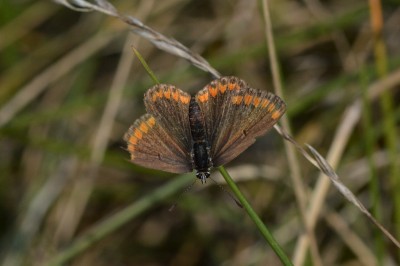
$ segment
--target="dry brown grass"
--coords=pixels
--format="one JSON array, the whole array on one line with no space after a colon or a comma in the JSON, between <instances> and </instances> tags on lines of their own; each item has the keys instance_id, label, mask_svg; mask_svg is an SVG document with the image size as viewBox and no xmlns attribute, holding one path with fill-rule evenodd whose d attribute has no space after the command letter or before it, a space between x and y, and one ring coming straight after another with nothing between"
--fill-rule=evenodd
<instances>
[{"instance_id":1,"label":"dry brown grass","mask_svg":"<svg viewBox=\"0 0 400 266\"><path fill-rule=\"evenodd\" d=\"M4 1L0 5L1 14L0 35L1 62L0 69L0 168L1 255L5 265L42 265L72 243L96 224L129 205L151 196L161 186L178 177L134 166L127 161L128 155L122 148L122 136L132 122L145 112L142 100L143 92L153 84L132 52L131 44L139 50L161 82L173 84L193 94L213 78L189 62L157 48L148 41L130 32L128 26L116 18L96 12L80 13L51 2L28 1L18 4L13 1ZM399 71L400 13L396 1L383 3L381 39L371 33L370 17L376 18L373 8L363 1L269 1L277 67L273 77L266 38L263 6L257 1L170 1L113 1L120 12L137 18L163 35L172 37L203 56L219 73L241 77L256 88L269 90L281 86L288 109L283 127L292 129L292 135L297 142L311 144L334 166L343 181L389 231L400 239L399 219L400 205L397 196L400 183L395 171L400 162L400 143L389 144L390 134L399 137ZM306 160L290 149L276 132L271 132L226 167L260 216L295 264L318 265L318 256L324 265L355 265L400 264L398 249L380 233L372 223L334 189L329 189L330 180L323 176ZM142 212L70 260L72 265L277 265L278 258L263 241L248 217L216 186L208 183L178 197L184 189L178 188L165 199L152 203ZM381 90L387 90L394 107L389 116L380 105ZM384 46L387 62L378 55L377 42ZM308 241L312 235L316 237L312 255L308 252ZM172 214L167 210L177 200L179 205ZM387 74L378 72L380 64L386 64ZM306 236L301 220L310 227ZM387 126L387 120L394 122L394 129ZM221 181L217 172L214 179Z\"/></svg>"}]
</instances>

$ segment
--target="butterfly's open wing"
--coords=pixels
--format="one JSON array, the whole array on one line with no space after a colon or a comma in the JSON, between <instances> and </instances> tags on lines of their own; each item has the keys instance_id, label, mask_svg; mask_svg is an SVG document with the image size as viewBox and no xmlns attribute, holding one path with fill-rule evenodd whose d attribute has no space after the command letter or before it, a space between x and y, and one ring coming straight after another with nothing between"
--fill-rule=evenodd
<instances>
[{"instance_id":1,"label":"butterfly's open wing","mask_svg":"<svg viewBox=\"0 0 400 266\"><path fill-rule=\"evenodd\" d=\"M245 150L255 142L255 138L264 134L274 125L285 112L286 106L284 102L277 96L271 93L250 88L244 81L234 77L225 77L213 81L199 92L196 96L196 100L199 104L205 116L207 137L212 144L210 153L215 166L226 164Z\"/></svg>"},{"instance_id":2,"label":"butterfly's open wing","mask_svg":"<svg viewBox=\"0 0 400 266\"><path fill-rule=\"evenodd\" d=\"M135 121L124 137L128 144L128 150L131 154L131 161L139 165L150 168L176 173L192 172L191 146L192 147L188 114L189 110L190 95L170 85L159 84L146 91L144 101L148 113Z\"/></svg>"},{"instance_id":3,"label":"butterfly's open wing","mask_svg":"<svg viewBox=\"0 0 400 266\"><path fill-rule=\"evenodd\" d=\"M172 137L166 131L155 118L155 117L149 114L146 114L136 120L125 135L124 139L127 143L127 149L131 155L131 161L136 164L145 167L175 173L183 173L192 171L191 163Z\"/></svg>"}]
</instances>

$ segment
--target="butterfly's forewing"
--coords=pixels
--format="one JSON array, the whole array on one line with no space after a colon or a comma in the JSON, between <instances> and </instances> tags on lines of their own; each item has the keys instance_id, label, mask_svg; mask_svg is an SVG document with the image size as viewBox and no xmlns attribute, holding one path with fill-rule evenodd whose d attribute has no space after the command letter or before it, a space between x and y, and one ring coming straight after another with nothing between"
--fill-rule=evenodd
<instances>
[{"instance_id":1,"label":"butterfly's forewing","mask_svg":"<svg viewBox=\"0 0 400 266\"><path fill-rule=\"evenodd\" d=\"M155 117L149 114L145 114L134 122L125 135L124 139L127 143L127 149L131 155L131 161L136 164L146 167L174 173L183 173L192 171L192 166L185 153L182 153L181 148L175 143L176 141L160 124Z\"/></svg>"},{"instance_id":2,"label":"butterfly's forewing","mask_svg":"<svg viewBox=\"0 0 400 266\"><path fill-rule=\"evenodd\" d=\"M180 149L183 155L184 153L187 157L191 161L190 154L192 147L192 142L189 121L189 105L191 96L187 93L179 89L172 85L159 84L152 87L145 94L144 102L147 112L148 113L154 116L157 121Z\"/></svg>"},{"instance_id":3,"label":"butterfly's forewing","mask_svg":"<svg viewBox=\"0 0 400 266\"><path fill-rule=\"evenodd\" d=\"M227 140L226 138L231 130L231 128L227 125L232 125L234 116L230 115L232 113L231 106L225 103L229 103L232 95L232 91L238 90L242 87L246 86L241 80L235 77L225 77L213 81L207 85L200 91L196 94L195 98L201 109L205 118L205 123L207 138L211 146L210 154L215 155L221 148Z\"/></svg>"},{"instance_id":4,"label":"butterfly's forewing","mask_svg":"<svg viewBox=\"0 0 400 266\"><path fill-rule=\"evenodd\" d=\"M192 162L191 153L192 143L189 122L189 109L190 95L171 85L158 84L152 87L145 93L144 102L148 113L136 121L126 134L125 139L128 143L128 149L131 153L131 160L135 163L147 167L162 170L169 172L180 173L192 171ZM142 138L138 138L135 134L142 135Z\"/></svg>"},{"instance_id":5,"label":"butterfly's forewing","mask_svg":"<svg viewBox=\"0 0 400 266\"><path fill-rule=\"evenodd\" d=\"M213 81L197 94L196 98L204 114L206 122L206 131L211 145L211 155L214 165L217 166L228 163L255 142L255 138L264 134L278 121L285 111L286 105L279 97L267 92L249 88L245 82L235 77L225 77L218 80Z\"/></svg>"}]
</instances>

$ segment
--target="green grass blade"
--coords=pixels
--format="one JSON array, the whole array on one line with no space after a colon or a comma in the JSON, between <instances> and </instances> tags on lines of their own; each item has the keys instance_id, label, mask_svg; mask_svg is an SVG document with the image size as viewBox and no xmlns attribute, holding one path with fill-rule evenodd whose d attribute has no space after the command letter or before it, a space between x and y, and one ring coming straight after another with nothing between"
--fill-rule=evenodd
<instances>
[{"instance_id":1,"label":"green grass blade","mask_svg":"<svg viewBox=\"0 0 400 266\"><path fill-rule=\"evenodd\" d=\"M247 200L236 185L232 179L229 174L223 166L219 166L218 169L237 198L244 208L259 230L262 235L270 245L274 251L280 259L283 265L293 265L289 258L269 231L260 218L253 209Z\"/></svg>"},{"instance_id":2,"label":"green grass blade","mask_svg":"<svg viewBox=\"0 0 400 266\"><path fill-rule=\"evenodd\" d=\"M187 174L174 178L170 182L159 188L152 193L139 200L102 222L95 226L85 234L78 238L66 249L58 254L48 263L45 265L62 265L71 259L75 257L98 241L122 226L126 223L144 212L159 202L167 198L183 188L193 181L193 174Z\"/></svg>"},{"instance_id":3,"label":"green grass blade","mask_svg":"<svg viewBox=\"0 0 400 266\"><path fill-rule=\"evenodd\" d=\"M141 63L142 65L145 69L148 74L156 84L160 84L160 83L156 77L154 73L150 68L143 57L142 56L137 49L133 46L132 47L133 51Z\"/></svg>"}]
</instances>

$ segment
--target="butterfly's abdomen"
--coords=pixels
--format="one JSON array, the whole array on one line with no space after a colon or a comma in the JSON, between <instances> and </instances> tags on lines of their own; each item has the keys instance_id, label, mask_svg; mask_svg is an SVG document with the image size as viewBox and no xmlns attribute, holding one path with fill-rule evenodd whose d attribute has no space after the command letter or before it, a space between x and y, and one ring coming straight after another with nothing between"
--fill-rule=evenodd
<instances>
[{"instance_id":1,"label":"butterfly's abdomen","mask_svg":"<svg viewBox=\"0 0 400 266\"><path fill-rule=\"evenodd\" d=\"M189 109L189 114L190 126L193 143L193 147L192 152L194 167L197 171L197 176L204 181L209 175L210 168L212 167L212 161L210 157L210 148L209 143L206 136L204 117L199 106L194 97L192 97L190 102Z\"/></svg>"}]
</instances>

